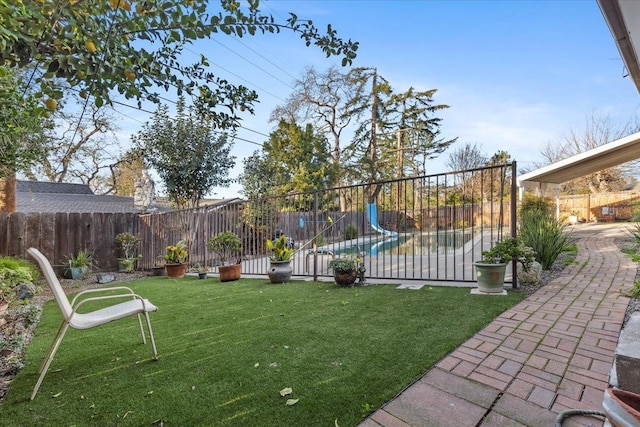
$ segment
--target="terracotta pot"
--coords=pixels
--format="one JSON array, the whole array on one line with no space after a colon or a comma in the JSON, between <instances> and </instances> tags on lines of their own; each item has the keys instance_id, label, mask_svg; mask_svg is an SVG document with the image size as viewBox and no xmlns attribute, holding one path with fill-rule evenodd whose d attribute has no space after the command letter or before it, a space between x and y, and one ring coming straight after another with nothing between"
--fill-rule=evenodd
<instances>
[{"instance_id":1,"label":"terracotta pot","mask_svg":"<svg viewBox=\"0 0 640 427\"><path fill-rule=\"evenodd\" d=\"M221 282L234 281L240 279L241 275L241 264L234 264L236 265L222 266L218 266L219 274L219 278Z\"/></svg>"},{"instance_id":2,"label":"terracotta pot","mask_svg":"<svg viewBox=\"0 0 640 427\"><path fill-rule=\"evenodd\" d=\"M615 388L609 388L604 392L603 408L607 418L611 425L615 427L635 427L640 425L640 395L627 391Z\"/></svg>"},{"instance_id":3,"label":"terracotta pot","mask_svg":"<svg viewBox=\"0 0 640 427\"><path fill-rule=\"evenodd\" d=\"M187 268L187 264L185 263L176 263L172 264L168 263L165 266L166 271L169 278L181 278L185 276Z\"/></svg>"},{"instance_id":4,"label":"terracotta pot","mask_svg":"<svg viewBox=\"0 0 640 427\"><path fill-rule=\"evenodd\" d=\"M358 275L356 270L350 270L348 271L334 271L334 275L335 283L339 286L352 286L356 280Z\"/></svg>"}]
</instances>

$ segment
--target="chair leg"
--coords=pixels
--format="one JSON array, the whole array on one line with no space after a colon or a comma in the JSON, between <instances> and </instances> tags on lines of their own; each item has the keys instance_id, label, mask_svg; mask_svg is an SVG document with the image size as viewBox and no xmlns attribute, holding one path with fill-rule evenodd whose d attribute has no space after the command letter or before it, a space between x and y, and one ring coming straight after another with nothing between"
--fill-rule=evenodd
<instances>
[{"instance_id":1,"label":"chair leg","mask_svg":"<svg viewBox=\"0 0 640 427\"><path fill-rule=\"evenodd\" d=\"M146 344L146 340L145 333L144 331L140 313L138 313L137 316L139 324L141 334L142 338L143 344Z\"/></svg>"},{"instance_id":2,"label":"chair leg","mask_svg":"<svg viewBox=\"0 0 640 427\"><path fill-rule=\"evenodd\" d=\"M149 315L146 311L144 314L145 316L148 329L149 333L155 360L158 360L158 356L151 324Z\"/></svg>"},{"instance_id":3,"label":"chair leg","mask_svg":"<svg viewBox=\"0 0 640 427\"><path fill-rule=\"evenodd\" d=\"M48 350L39 368L38 373L39 375L43 370L45 365L54 348L55 338L54 341ZM58 330L56 337L56 340L60 333L67 323L63 320Z\"/></svg>"},{"instance_id":4,"label":"chair leg","mask_svg":"<svg viewBox=\"0 0 640 427\"><path fill-rule=\"evenodd\" d=\"M65 321L59 330L57 335L53 342L51 347L48 352L45 360L39 371L40 375L34 388L31 395L30 400L34 400L34 399L54 357L70 324Z\"/></svg>"}]
</instances>

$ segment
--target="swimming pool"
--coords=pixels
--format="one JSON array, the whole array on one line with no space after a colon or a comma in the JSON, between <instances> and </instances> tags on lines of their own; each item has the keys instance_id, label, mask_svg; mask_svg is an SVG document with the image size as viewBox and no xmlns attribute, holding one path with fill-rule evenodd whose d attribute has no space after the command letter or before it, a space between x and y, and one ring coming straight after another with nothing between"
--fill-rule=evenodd
<instances>
[{"instance_id":1,"label":"swimming pool","mask_svg":"<svg viewBox=\"0 0 640 427\"><path fill-rule=\"evenodd\" d=\"M434 232L410 233L402 234L395 236L378 237L369 239L365 238L358 239L350 242L343 242L333 245L332 251L335 255L344 254L358 254L362 253L374 255L398 252L409 253L415 255L427 255L433 253L448 253L460 248L473 237L472 231L432 231ZM345 243L344 247L340 243Z\"/></svg>"}]
</instances>

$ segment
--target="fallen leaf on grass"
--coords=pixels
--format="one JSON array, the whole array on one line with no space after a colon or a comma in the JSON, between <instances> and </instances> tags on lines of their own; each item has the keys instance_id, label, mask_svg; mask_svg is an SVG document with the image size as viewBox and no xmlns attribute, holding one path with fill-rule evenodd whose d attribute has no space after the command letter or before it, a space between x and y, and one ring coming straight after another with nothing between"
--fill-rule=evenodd
<instances>
[{"instance_id":1,"label":"fallen leaf on grass","mask_svg":"<svg viewBox=\"0 0 640 427\"><path fill-rule=\"evenodd\" d=\"M258 368L259 367L259 363L255 363L254 368Z\"/></svg>"},{"instance_id":2,"label":"fallen leaf on grass","mask_svg":"<svg viewBox=\"0 0 640 427\"><path fill-rule=\"evenodd\" d=\"M292 406L296 404L299 400L300 399L288 399L286 403L287 406Z\"/></svg>"},{"instance_id":3,"label":"fallen leaf on grass","mask_svg":"<svg viewBox=\"0 0 640 427\"><path fill-rule=\"evenodd\" d=\"M62 393L63 392L59 392L59 393L52 395L52 398L56 398L60 396Z\"/></svg>"},{"instance_id":4,"label":"fallen leaf on grass","mask_svg":"<svg viewBox=\"0 0 640 427\"><path fill-rule=\"evenodd\" d=\"M283 397L292 394L292 388L288 387L281 390L280 391L280 395Z\"/></svg>"}]
</instances>

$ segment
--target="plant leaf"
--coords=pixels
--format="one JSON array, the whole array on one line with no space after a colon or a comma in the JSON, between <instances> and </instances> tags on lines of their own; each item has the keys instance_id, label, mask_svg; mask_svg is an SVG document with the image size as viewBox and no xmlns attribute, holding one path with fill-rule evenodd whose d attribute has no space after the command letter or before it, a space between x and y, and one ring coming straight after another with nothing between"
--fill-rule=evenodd
<instances>
[{"instance_id":1,"label":"plant leaf","mask_svg":"<svg viewBox=\"0 0 640 427\"><path fill-rule=\"evenodd\" d=\"M56 398L60 396L62 393L63 392L59 392L57 393L53 395L52 394L52 398Z\"/></svg>"},{"instance_id":2,"label":"plant leaf","mask_svg":"<svg viewBox=\"0 0 640 427\"><path fill-rule=\"evenodd\" d=\"M287 406L292 406L296 404L299 400L300 399L288 399L286 403Z\"/></svg>"},{"instance_id":3,"label":"plant leaf","mask_svg":"<svg viewBox=\"0 0 640 427\"><path fill-rule=\"evenodd\" d=\"M292 388L288 387L281 390L280 391L280 395L283 397L292 394Z\"/></svg>"}]
</instances>

